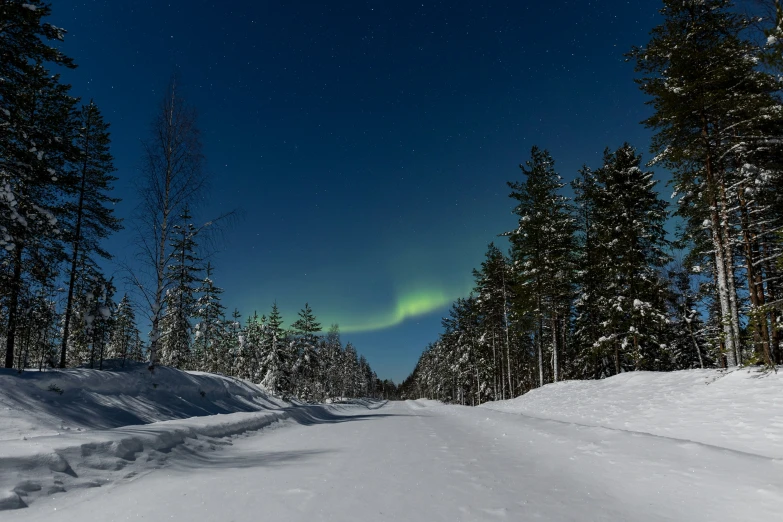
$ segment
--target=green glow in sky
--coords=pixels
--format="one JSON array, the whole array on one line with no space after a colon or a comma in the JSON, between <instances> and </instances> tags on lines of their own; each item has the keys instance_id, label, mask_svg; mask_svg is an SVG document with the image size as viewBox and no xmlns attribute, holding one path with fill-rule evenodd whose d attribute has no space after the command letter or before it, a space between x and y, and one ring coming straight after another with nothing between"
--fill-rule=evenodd
<instances>
[{"instance_id":1,"label":"green glow in sky","mask_svg":"<svg viewBox=\"0 0 783 522\"><path fill-rule=\"evenodd\" d=\"M395 326L410 318L427 314L445 307L462 294L452 296L439 289L420 289L401 293L396 302L394 308L383 313L368 317L367 319L355 317L342 317L338 323L342 332L366 332L379 330Z\"/></svg>"}]
</instances>

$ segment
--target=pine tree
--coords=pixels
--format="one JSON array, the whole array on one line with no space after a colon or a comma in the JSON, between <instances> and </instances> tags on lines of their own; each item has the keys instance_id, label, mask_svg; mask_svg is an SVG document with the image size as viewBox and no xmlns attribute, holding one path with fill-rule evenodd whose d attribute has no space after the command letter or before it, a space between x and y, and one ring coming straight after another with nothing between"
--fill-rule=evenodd
<instances>
[{"instance_id":1,"label":"pine tree","mask_svg":"<svg viewBox=\"0 0 783 522\"><path fill-rule=\"evenodd\" d=\"M439 342L446 349L447 355L448 374L444 380L452 383L450 395L451 400L460 404L466 404L467 400L481 402L479 383L481 379L478 366L478 340L482 326L479 321L480 301L471 295L468 299L459 299L453 304L448 317L442 320L444 331L440 337ZM505 257L490 244L489 261L497 261L500 254L499 260L505 265ZM503 357L500 358L500 366L502 369ZM496 293L502 298L502 290ZM509 386L509 397L513 394ZM489 270L490 274L495 271Z\"/></svg>"},{"instance_id":2,"label":"pine tree","mask_svg":"<svg viewBox=\"0 0 783 522\"><path fill-rule=\"evenodd\" d=\"M373 390L372 386L376 379L367 359L364 355L360 355L359 361L360 367L360 379L362 384L363 394L364 397L372 397Z\"/></svg>"},{"instance_id":3,"label":"pine tree","mask_svg":"<svg viewBox=\"0 0 783 522\"><path fill-rule=\"evenodd\" d=\"M71 182L65 170L75 129L73 115L75 99L69 95L69 86L60 83L60 77L47 69L48 64L74 68L73 62L49 43L63 40L65 31L42 21L52 13L50 7L39 0L31 0L25 4L15 1L0 2L0 15L4 23L3 36L0 41L0 126L3 130L0 146L0 251L8 267L7 278L0 287L0 295L6 303L6 350L5 367L13 367L20 315L20 299L25 291L25 272L43 286L48 283L36 276L52 274L45 266L56 266L64 255L58 223L62 199L71 188ZM38 267L45 267L31 274Z\"/></svg>"},{"instance_id":4,"label":"pine tree","mask_svg":"<svg viewBox=\"0 0 783 522\"><path fill-rule=\"evenodd\" d=\"M783 73L783 2L780 0L766 0L770 4L774 4L774 14L769 17L769 24L765 27L764 32L766 39L765 46L763 50L762 59L764 63L779 73Z\"/></svg>"},{"instance_id":5,"label":"pine tree","mask_svg":"<svg viewBox=\"0 0 783 522\"><path fill-rule=\"evenodd\" d=\"M606 323L609 319L609 311L603 305L606 260L598 235L600 227L598 221L598 183L594 172L589 167L585 166L579 171L580 177L571 183L575 196L575 208L578 251L576 284L577 293L574 303L575 314L573 328L574 343L579 347L573 365L573 373L577 378L602 378L611 375L613 366L598 342L601 335L598 326Z\"/></svg>"},{"instance_id":6,"label":"pine tree","mask_svg":"<svg viewBox=\"0 0 783 522\"><path fill-rule=\"evenodd\" d=\"M656 131L651 148L657 159L673 172L676 193L681 194L677 214L692 223L688 229L709 238L720 316L716 322L722 324L721 342L725 345L725 354L729 367L742 362L738 297L735 278L738 268L734 263L735 238L739 229L748 242L751 232L746 223L735 215L734 206L742 207L741 172L745 164L765 162L780 137L781 105L775 94L780 87L771 75L759 69L757 64L763 53L755 43L742 36L752 22L734 9L730 0L677 1L665 0L662 12L665 21L653 30L651 40L645 48L633 48L629 56L636 60L640 89L652 98L648 103L656 110L644 123ZM749 281L757 281L753 248L745 251L745 266ZM696 245L703 240L691 238Z\"/></svg>"},{"instance_id":7,"label":"pine tree","mask_svg":"<svg viewBox=\"0 0 783 522\"><path fill-rule=\"evenodd\" d=\"M68 345L68 366L87 366L102 369L102 362L107 352L107 345L110 341L110 334L114 326L114 311L116 307L113 300L115 289L111 279L107 280L99 270L91 264L83 257L77 280L77 290L74 302L74 322L69 334Z\"/></svg>"},{"instance_id":8,"label":"pine tree","mask_svg":"<svg viewBox=\"0 0 783 522\"><path fill-rule=\"evenodd\" d=\"M484 338L491 347L492 355L494 397L498 400L514 397L511 367L511 353L509 317L511 304L516 297L513 287L514 277L511 267L503 253L492 243L490 243L480 270L473 271L477 304L480 311L484 328Z\"/></svg>"},{"instance_id":9,"label":"pine tree","mask_svg":"<svg viewBox=\"0 0 783 522\"><path fill-rule=\"evenodd\" d=\"M121 229L120 220L114 216L113 206L120 200L108 195L116 178L111 174L114 170L112 157L109 151L110 142L108 128L95 104L91 102L82 108L78 116L79 134L75 141L75 157L72 164L73 176L77 181L75 200L64 205L69 218L66 239L71 246L68 288L64 315L63 336L60 357L60 367L65 367L67 345L77 273L77 265L80 255L96 255L103 259L110 259L111 255L100 246L100 240L106 238L111 233Z\"/></svg>"}]
</instances>

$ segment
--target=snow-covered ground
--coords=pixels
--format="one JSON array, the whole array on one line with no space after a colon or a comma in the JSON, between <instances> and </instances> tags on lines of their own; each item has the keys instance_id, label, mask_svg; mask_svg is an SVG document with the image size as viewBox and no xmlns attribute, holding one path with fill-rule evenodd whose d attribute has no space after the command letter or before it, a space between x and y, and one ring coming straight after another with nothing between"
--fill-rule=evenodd
<instances>
[{"instance_id":1,"label":"snow-covered ground","mask_svg":"<svg viewBox=\"0 0 783 522\"><path fill-rule=\"evenodd\" d=\"M264 404L263 391L244 383L259 411L157 422L135 427L93 430L85 418L82 432L0 439L0 491L17 490L14 494L31 507L1 513L4 521L65 520L130 520L247 521L379 520L444 521L475 520L738 521L777 520L783 512L783 462L775 453L781 428L775 405L783 390L780 376L752 374L720 376L717 372L681 372L677 374L640 374L637 380L623 376L596 383L565 383L549 386L514 401L477 408L442 405L433 401L417 401L318 406ZM737 404L732 406L748 430L723 427L732 417L709 411L727 389L701 394L723 380L734 390ZM16 396L17 402L9 406L9 375L1 374L0 386L3 408L23 405L31 412L40 410L39 399ZM35 425L38 415L14 414L16 428ZM740 435L754 431L767 445L754 445ZM768 406L768 416L754 413L762 396ZM53 409L46 429L57 429ZM718 441L703 432L723 432Z\"/></svg>"}]
</instances>

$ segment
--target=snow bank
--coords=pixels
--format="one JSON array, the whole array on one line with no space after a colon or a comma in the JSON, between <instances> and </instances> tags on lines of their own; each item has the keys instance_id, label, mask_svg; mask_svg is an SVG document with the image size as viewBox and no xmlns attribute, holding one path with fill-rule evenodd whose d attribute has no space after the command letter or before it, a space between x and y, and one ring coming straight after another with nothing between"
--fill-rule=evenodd
<instances>
[{"instance_id":1,"label":"snow bank","mask_svg":"<svg viewBox=\"0 0 783 522\"><path fill-rule=\"evenodd\" d=\"M259 387L238 379L199 372L185 372L166 367L159 367L151 374L145 364L128 363L123 367L111 361L104 365L107 370L73 369L41 372L29 371L19 374L13 370L0 369L0 441L42 435L55 435L68 430L102 429L198 416L253 411L289 405L270 396Z\"/></svg>"},{"instance_id":2,"label":"snow bank","mask_svg":"<svg viewBox=\"0 0 783 522\"><path fill-rule=\"evenodd\" d=\"M548 385L511 400L486 403L482 407L504 412L585 425L617 429L685 440L777 459L783 458L783 373L762 373L755 370L740 370L727 373L715 370L687 370L668 373L646 372L630 372L597 381L567 381Z\"/></svg>"},{"instance_id":3,"label":"snow bank","mask_svg":"<svg viewBox=\"0 0 783 522\"><path fill-rule=\"evenodd\" d=\"M130 479L163 465L173 455L182 458L198 459L199 454L232 444L230 438L285 422L308 424L335 420L340 409L378 406L369 400L347 405L319 406L293 405L269 396L259 387L237 379L204 373L190 373L160 366L152 375L142 363L106 371L82 369L17 374L10 370L0 370L0 510L24 507L37 497L77 488L96 487L123 479Z\"/></svg>"}]
</instances>

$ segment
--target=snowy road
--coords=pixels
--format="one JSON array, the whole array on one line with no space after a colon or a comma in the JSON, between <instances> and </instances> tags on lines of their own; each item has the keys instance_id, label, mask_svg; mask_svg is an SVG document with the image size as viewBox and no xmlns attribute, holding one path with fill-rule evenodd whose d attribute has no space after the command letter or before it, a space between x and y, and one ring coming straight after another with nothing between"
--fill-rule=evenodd
<instances>
[{"instance_id":1,"label":"snowy road","mask_svg":"<svg viewBox=\"0 0 783 522\"><path fill-rule=\"evenodd\" d=\"M163 467L135 478L98 488L78 490L36 501L27 509L2 512L3 521L64 520L83 521L160 520L213 521L444 521L493 520L730 521L775 520L783 510L783 461L664 437L551 421L486 410L415 401L390 403L376 409L356 408L308 425L290 423L224 441L225 445L215 450L176 450Z\"/></svg>"}]
</instances>

